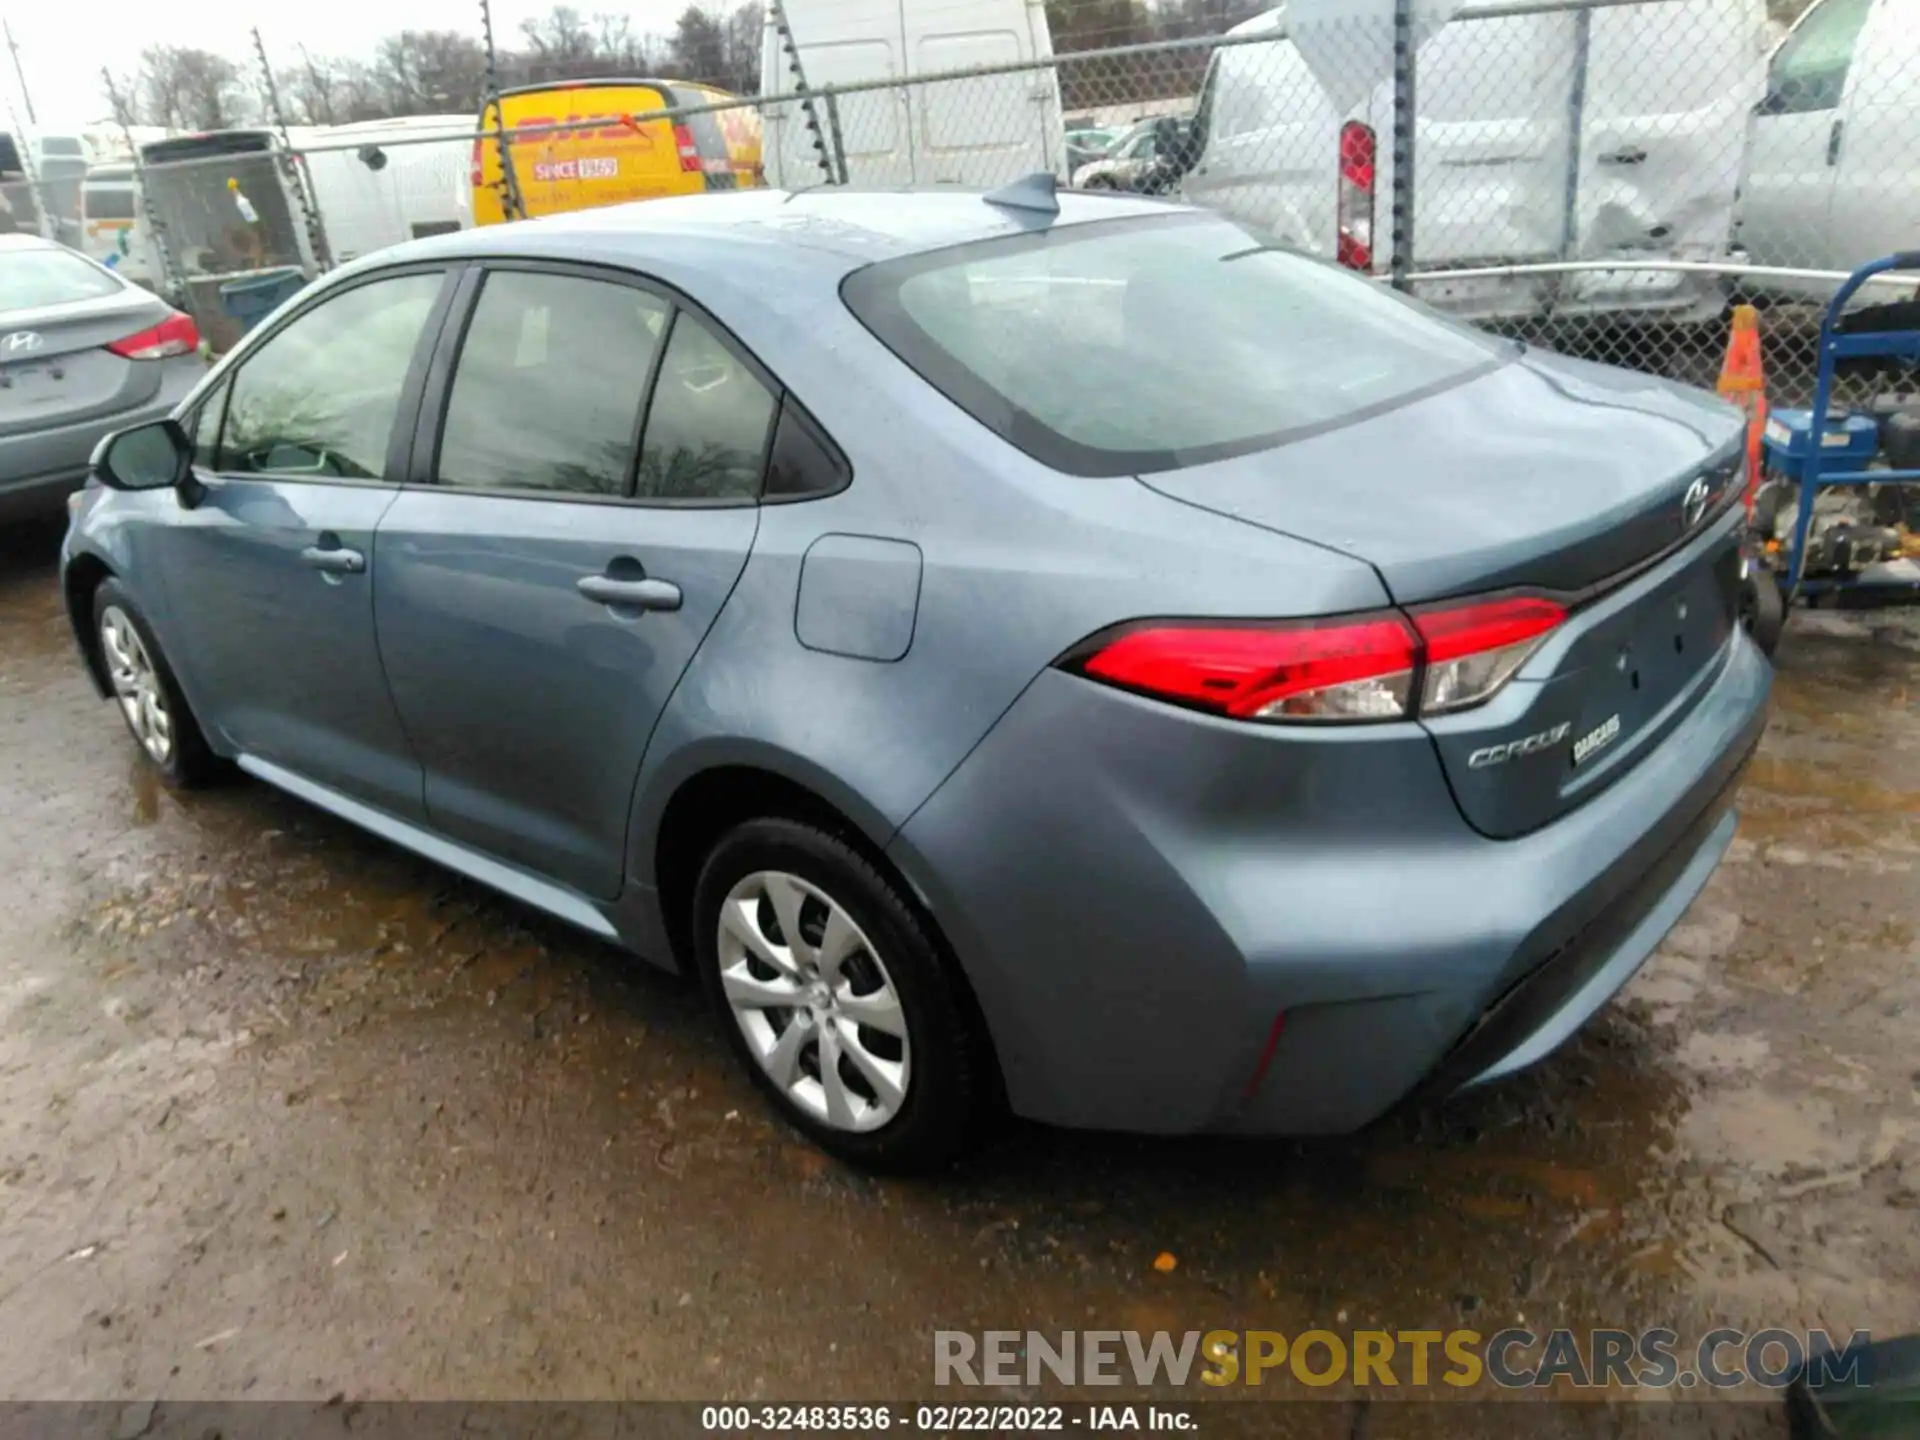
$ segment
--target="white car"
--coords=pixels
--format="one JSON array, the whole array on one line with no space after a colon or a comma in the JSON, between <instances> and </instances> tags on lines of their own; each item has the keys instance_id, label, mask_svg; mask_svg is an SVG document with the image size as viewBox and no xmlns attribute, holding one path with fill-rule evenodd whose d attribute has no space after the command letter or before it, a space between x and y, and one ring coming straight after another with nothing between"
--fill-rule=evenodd
<instances>
[{"instance_id":1,"label":"white car","mask_svg":"<svg viewBox=\"0 0 1920 1440\"><path fill-rule=\"evenodd\" d=\"M1920 0L1816 0L1771 56L1765 93L1751 117L1735 245L1756 265L1849 271L1868 260L1920 244ZM1819 298L1833 294L1834 281L1766 279L1748 282L1759 289Z\"/></svg>"},{"instance_id":2,"label":"white car","mask_svg":"<svg viewBox=\"0 0 1920 1440\"><path fill-rule=\"evenodd\" d=\"M1074 188L1137 191L1144 188L1149 176L1155 171L1159 156L1156 141L1163 127L1156 120L1143 120L1125 133L1104 155L1079 167L1071 177Z\"/></svg>"}]
</instances>

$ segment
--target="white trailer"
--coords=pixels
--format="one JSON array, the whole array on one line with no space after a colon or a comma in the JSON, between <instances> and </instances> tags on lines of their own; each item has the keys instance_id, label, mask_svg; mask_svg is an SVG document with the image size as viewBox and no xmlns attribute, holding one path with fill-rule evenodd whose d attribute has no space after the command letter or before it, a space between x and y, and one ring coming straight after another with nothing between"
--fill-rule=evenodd
<instances>
[{"instance_id":1,"label":"white trailer","mask_svg":"<svg viewBox=\"0 0 1920 1440\"><path fill-rule=\"evenodd\" d=\"M298 127L288 133L296 149L308 150L303 159L321 216L333 261L338 264L405 240L467 228L472 225L472 153L476 122L472 115L447 114L398 118L327 127Z\"/></svg>"}]
</instances>

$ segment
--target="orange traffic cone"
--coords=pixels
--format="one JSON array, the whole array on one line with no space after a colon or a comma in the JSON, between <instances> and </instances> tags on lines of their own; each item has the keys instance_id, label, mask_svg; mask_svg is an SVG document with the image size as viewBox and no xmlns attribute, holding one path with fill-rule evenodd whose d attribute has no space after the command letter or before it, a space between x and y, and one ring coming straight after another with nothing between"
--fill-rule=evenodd
<instances>
[{"instance_id":1,"label":"orange traffic cone","mask_svg":"<svg viewBox=\"0 0 1920 1440\"><path fill-rule=\"evenodd\" d=\"M1739 406L1748 416L1746 447L1747 480L1745 502L1750 515L1760 482L1762 440L1768 409L1757 311L1751 304L1741 304L1734 308L1727 352L1715 386L1719 394Z\"/></svg>"}]
</instances>

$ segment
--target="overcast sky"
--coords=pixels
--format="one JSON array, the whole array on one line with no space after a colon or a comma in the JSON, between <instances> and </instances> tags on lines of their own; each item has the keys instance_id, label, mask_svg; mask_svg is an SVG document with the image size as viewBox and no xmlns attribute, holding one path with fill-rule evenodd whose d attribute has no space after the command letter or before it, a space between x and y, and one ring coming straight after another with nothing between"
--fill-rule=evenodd
<instances>
[{"instance_id":1,"label":"overcast sky","mask_svg":"<svg viewBox=\"0 0 1920 1440\"><path fill-rule=\"evenodd\" d=\"M325 0L297 5L166 0L0 0L0 9L20 49L20 62L43 131L71 131L111 114L98 75L104 64L118 76L133 71L142 48L163 42L217 51L242 64L249 81L256 73L248 30L258 22L277 69L295 62L300 43L316 55L366 56L381 36L403 29L460 29L479 37L478 0ZM639 35L668 34L686 0L575 0L575 8L588 14L605 11L627 15ZM497 39L504 48L516 41L521 20L550 10L553 0L495 0L494 19ZM0 62L1 88L23 127L26 119L12 65Z\"/></svg>"}]
</instances>

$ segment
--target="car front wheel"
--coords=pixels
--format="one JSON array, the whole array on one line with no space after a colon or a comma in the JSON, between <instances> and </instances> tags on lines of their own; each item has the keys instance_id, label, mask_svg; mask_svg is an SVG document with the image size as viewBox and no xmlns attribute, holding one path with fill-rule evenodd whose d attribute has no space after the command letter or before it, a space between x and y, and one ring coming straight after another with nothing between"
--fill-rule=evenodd
<instances>
[{"instance_id":1,"label":"car front wheel","mask_svg":"<svg viewBox=\"0 0 1920 1440\"><path fill-rule=\"evenodd\" d=\"M888 1169L927 1169L955 1158L975 1136L985 1109L988 1065L958 979L940 953L927 923L887 876L840 838L795 820L761 819L734 828L713 850L697 884L694 910L699 964L732 1044L759 1085L794 1124L824 1148L854 1163Z\"/></svg>"},{"instance_id":2,"label":"car front wheel","mask_svg":"<svg viewBox=\"0 0 1920 1440\"><path fill-rule=\"evenodd\" d=\"M149 627L117 581L103 580L92 597L95 635L102 666L118 709L137 743L169 783L184 788L204 783L216 774L220 764L211 752Z\"/></svg>"}]
</instances>

